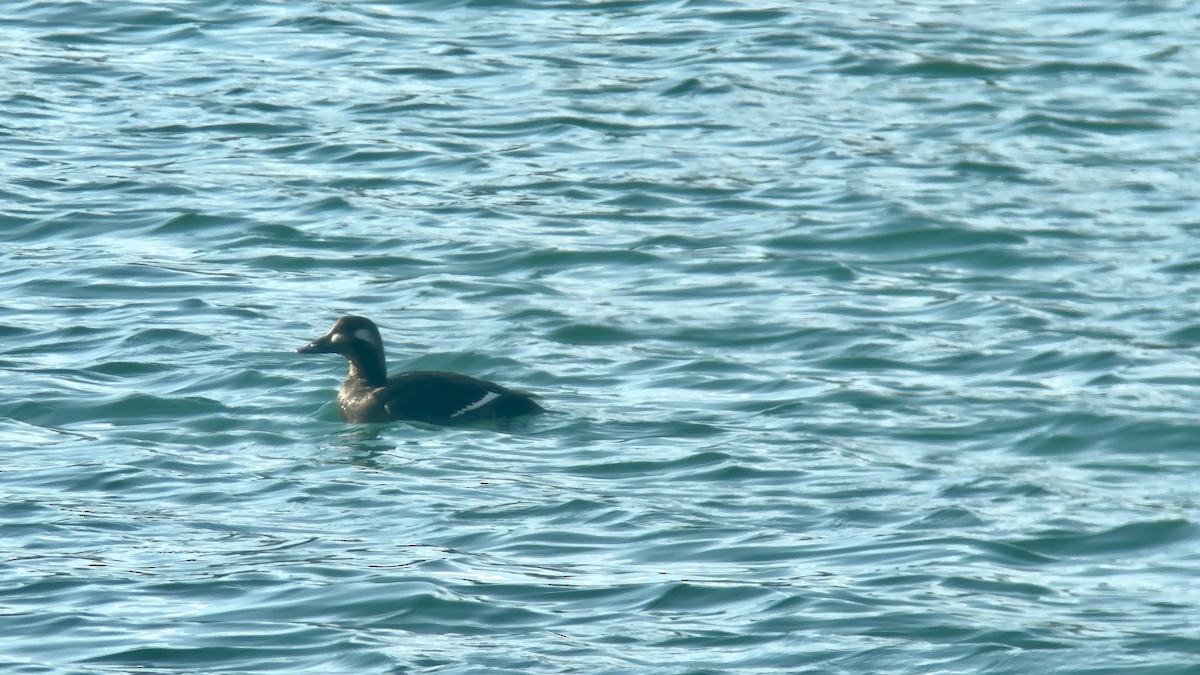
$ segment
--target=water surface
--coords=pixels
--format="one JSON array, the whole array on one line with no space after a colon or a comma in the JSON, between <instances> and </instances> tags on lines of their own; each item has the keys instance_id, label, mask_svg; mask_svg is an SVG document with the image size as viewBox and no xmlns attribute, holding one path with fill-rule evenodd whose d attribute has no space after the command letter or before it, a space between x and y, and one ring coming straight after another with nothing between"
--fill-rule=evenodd
<instances>
[{"instance_id":1,"label":"water surface","mask_svg":"<svg viewBox=\"0 0 1200 675\"><path fill-rule=\"evenodd\" d=\"M0 99L0 538L0 668L27 673L124 672L1196 672L1200 603L1194 374L1200 373L1195 182L1200 126L1195 3L927 3L497 2L9 3L0 13L5 58ZM454 369L540 393L553 412L512 430L342 425L331 401L345 364L293 353L346 312L380 323L393 369Z\"/></svg>"}]
</instances>

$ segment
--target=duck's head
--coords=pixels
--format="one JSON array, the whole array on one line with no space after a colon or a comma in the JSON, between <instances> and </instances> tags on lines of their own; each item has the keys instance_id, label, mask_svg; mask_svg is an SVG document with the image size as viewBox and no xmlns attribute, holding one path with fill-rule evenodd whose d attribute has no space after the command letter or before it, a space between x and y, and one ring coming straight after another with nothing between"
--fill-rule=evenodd
<instances>
[{"instance_id":1,"label":"duck's head","mask_svg":"<svg viewBox=\"0 0 1200 675\"><path fill-rule=\"evenodd\" d=\"M341 354L351 362L352 366L362 371L362 375L371 380L381 376L385 377L384 353L378 327L369 319L358 316L342 316L333 326L326 335L296 350L301 354L330 353Z\"/></svg>"}]
</instances>

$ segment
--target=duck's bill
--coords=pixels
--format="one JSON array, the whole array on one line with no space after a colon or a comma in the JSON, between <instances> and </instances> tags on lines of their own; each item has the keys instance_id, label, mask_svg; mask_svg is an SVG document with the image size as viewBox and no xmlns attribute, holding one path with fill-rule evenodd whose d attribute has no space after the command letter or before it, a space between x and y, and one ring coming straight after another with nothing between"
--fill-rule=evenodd
<instances>
[{"instance_id":1,"label":"duck's bill","mask_svg":"<svg viewBox=\"0 0 1200 675\"><path fill-rule=\"evenodd\" d=\"M336 351L332 346L332 342L327 336L312 342L305 346L299 348L295 351L302 354L327 353L332 353Z\"/></svg>"}]
</instances>

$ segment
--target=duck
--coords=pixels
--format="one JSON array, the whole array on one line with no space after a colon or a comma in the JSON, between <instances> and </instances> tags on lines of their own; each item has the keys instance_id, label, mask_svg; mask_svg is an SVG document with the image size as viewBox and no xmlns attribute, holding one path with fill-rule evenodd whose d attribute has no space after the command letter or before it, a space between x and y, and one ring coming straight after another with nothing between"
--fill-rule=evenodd
<instances>
[{"instance_id":1,"label":"duck","mask_svg":"<svg viewBox=\"0 0 1200 675\"><path fill-rule=\"evenodd\" d=\"M296 350L300 354L340 354L349 361L349 374L339 389L336 400L342 420L350 424L377 423L406 420L445 426L454 426L488 420L505 420L546 411L534 399L536 395L458 373L438 371L410 371L388 376L385 355L380 332L376 324L366 317L347 315L338 319L327 334Z\"/></svg>"}]
</instances>

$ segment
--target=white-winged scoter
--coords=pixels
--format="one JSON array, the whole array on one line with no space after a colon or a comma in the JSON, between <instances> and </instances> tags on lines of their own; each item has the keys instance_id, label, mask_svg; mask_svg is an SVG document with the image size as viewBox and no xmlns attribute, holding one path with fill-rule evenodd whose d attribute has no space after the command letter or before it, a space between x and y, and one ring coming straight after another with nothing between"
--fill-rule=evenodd
<instances>
[{"instance_id":1,"label":"white-winged scoter","mask_svg":"<svg viewBox=\"0 0 1200 675\"><path fill-rule=\"evenodd\" d=\"M301 354L322 353L338 353L350 362L349 375L338 390L337 401L341 416L347 423L371 423L404 420L418 421L440 425L454 425L492 419L503 419L544 412L530 393L506 388L494 383L455 373L436 371L411 371L387 377L385 357L379 330L371 320L357 316L342 316L326 335L297 350Z\"/></svg>"}]
</instances>

